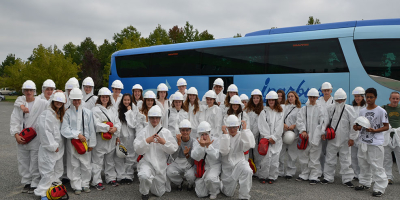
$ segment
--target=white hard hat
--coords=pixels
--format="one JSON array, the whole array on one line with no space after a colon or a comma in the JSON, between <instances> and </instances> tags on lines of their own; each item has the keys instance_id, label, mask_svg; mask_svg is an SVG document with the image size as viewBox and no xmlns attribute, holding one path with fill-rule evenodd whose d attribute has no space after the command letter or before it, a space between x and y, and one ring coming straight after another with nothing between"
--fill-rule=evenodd
<instances>
[{"instance_id":1,"label":"white hard hat","mask_svg":"<svg viewBox=\"0 0 400 200\"><path fill-rule=\"evenodd\" d=\"M36 86L34 82L30 80L28 80L24 82L22 88L23 89L29 89L36 90Z\"/></svg>"},{"instance_id":2,"label":"white hard hat","mask_svg":"<svg viewBox=\"0 0 400 200\"><path fill-rule=\"evenodd\" d=\"M266 99L278 99L278 95L275 91L271 91L266 95Z\"/></svg>"},{"instance_id":3,"label":"white hard hat","mask_svg":"<svg viewBox=\"0 0 400 200\"><path fill-rule=\"evenodd\" d=\"M104 95L106 95L111 96L111 92L108 88L104 87L103 87L99 90L98 94L99 96Z\"/></svg>"},{"instance_id":4,"label":"white hard hat","mask_svg":"<svg viewBox=\"0 0 400 200\"><path fill-rule=\"evenodd\" d=\"M161 108L157 105L153 105L155 106L152 106L148 112L148 117L162 117L162 113Z\"/></svg>"},{"instance_id":5,"label":"white hard hat","mask_svg":"<svg viewBox=\"0 0 400 200\"><path fill-rule=\"evenodd\" d=\"M179 128L190 128L191 130L191 124L189 120L185 119L181 121L179 125Z\"/></svg>"},{"instance_id":6,"label":"white hard hat","mask_svg":"<svg viewBox=\"0 0 400 200\"><path fill-rule=\"evenodd\" d=\"M241 100L244 101L248 101L249 99L249 97L245 94L241 94L240 97Z\"/></svg>"},{"instance_id":7,"label":"white hard hat","mask_svg":"<svg viewBox=\"0 0 400 200\"><path fill-rule=\"evenodd\" d=\"M212 90L208 90L210 91L207 91L205 94L206 99L207 97L210 98L216 99L217 97L216 93Z\"/></svg>"},{"instance_id":8,"label":"white hard hat","mask_svg":"<svg viewBox=\"0 0 400 200\"><path fill-rule=\"evenodd\" d=\"M197 129L197 133L202 133L207 132L207 133L211 131L211 125L206 121L202 121L199 125Z\"/></svg>"},{"instance_id":9,"label":"white hard hat","mask_svg":"<svg viewBox=\"0 0 400 200\"><path fill-rule=\"evenodd\" d=\"M238 92L238 87L234 84L232 84L228 87L227 92Z\"/></svg>"},{"instance_id":10,"label":"white hard hat","mask_svg":"<svg viewBox=\"0 0 400 200\"><path fill-rule=\"evenodd\" d=\"M85 86L90 86L94 87L94 82L92 78L91 77L87 77L83 80L82 85Z\"/></svg>"},{"instance_id":11,"label":"white hard hat","mask_svg":"<svg viewBox=\"0 0 400 200\"><path fill-rule=\"evenodd\" d=\"M177 92L173 94L172 99L173 100L180 100L184 101L184 96L179 92Z\"/></svg>"},{"instance_id":12,"label":"white hard hat","mask_svg":"<svg viewBox=\"0 0 400 200\"><path fill-rule=\"evenodd\" d=\"M365 94L365 90L361 87L356 87L352 92L353 95L364 95Z\"/></svg>"},{"instance_id":13,"label":"white hard hat","mask_svg":"<svg viewBox=\"0 0 400 200\"><path fill-rule=\"evenodd\" d=\"M365 128L370 128L371 126L371 125L368 119L364 116L359 116L354 122L354 124L357 124Z\"/></svg>"},{"instance_id":14,"label":"white hard hat","mask_svg":"<svg viewBox=\"0 0 400 200\"><path fill-rule=\"evenodd\" d=\"M73 88L70 92L69 98L73 100L74 99L81 99L83 98L82 91L78 88Z\"/></svg>"},{"instance_id":15,"label":"white hard hat","mask_svg":"<svg viewBox=\"0 0 400 200\"><path fill-rule=\"evenodd\" d=\"M132 88L132 90L137 89L139 89L143 91L143 89L141 85L139 84L135 84Z\"/></svg>"},{"instance_id":16,"label":"white hard hat","mask_svg":"<svg viewBox=\"0 0 400 200\"><path fill-rule=\"evenodd\" d=\"M347 96L345 91L341 88L340 88L335 92L334 96L334 100L338 100L347 99Z\"/></svg>"},{"instance_id":17,"label":"white hard hat","mask_svg":"<svg viewBox=\"0 0 400 200\"><path fill-rule=\"evenodd\" d=\"M56 88L56 86L53 80L49 79L47 79L47 80L43 82L42 88Z\"/></svg>"},{"instance_id":18,"label":"white hard hat","mask_svg":"<svg viewBox=\"0 0 400 200\"><path fill-rule=\"evenodd\" d=\"M64 93L62 92L56 92L53 97L53 101L55 101L60 102L65 104L66 102L66 98Z\"/></svg>"},{"instance_id":19,"label":"white hard hat","mask_svg":"<svg viewBox=\"0 0 400 200\"><path fill-rule=\"evenodd\" d=\"M162 83L160 83L157 87L157 91L168 91L168 88L166 84Z\"/></svg>"},{"instance_id":20,"label":"white hard hat","mask_svg":"<svg viewBox=\"0 0 400 200\"><path fill-rule=\"evenodd\" d=\"M318 97L319 97L319 91L316 89L314 88L312 88L308 91L307 96Z\"/></svg>"},{"instance_id":21,"label":"white hard hat","mask_svg":"<svg viewBox=\"0 0 400 200\"><path fill-rule=\"evenodd\" d=\"M262 92L258 89L254 89L251 93L252 97L254 95L261 95L262 97Z\"/></svg>"},{"instance_id":22,"label":"white hard hat","mask_svg":"<svg viewBox=\"0 0 400 200\"><path fill-rule=\"evenodd\" d=\"M332 86L329 82L324 82L321 87L321 90L328 89L333 89Z\"/></svg>"},{"instance_id":23,"label":"white hard hat","mask_svg":"<svg viewBox=\"0 0 400 200\"><path fill-rule=\"evenodd\" d=\"M232 104L241 104L242 103L240 97L236 95L233 95L231 98L229 103Z\"/></svg>"},{"instance_id":24,"label":"white hard hat","mask_svg":"<svg viewBox=\"0 0 400 200\"><path fill-rule=\"evenodd\" d=\"M295 133L292 131L287 131L284 133L283 140L284 143L289 145L292 144L295 138Z\"/></svg>"},{"instance_id":25,"label":"white hard hat","mask_svg":"<svg viewBox=\"0 0 400 200\"><path fill-rule=\"evenodd\" d=\"M229 127L235 127L240 126L240 122L241 123L238 118L234 115L229 115L226 120L226 126Z\"/></svg>"},{"instance_id":26,"label":"white hard hat","mask_svg":"<svg viewBox=\"0 0 400 200\"><path fill-rule=\"evenodd\" d=\"M112 83L111 88L124 89L122 82L120 80L116 80Z\"/></svg>"},{"instance_id":27,"label":"white hard hat","mask_svg":"<svg viewBox=\"0 0 400 200\"><path fill-rule=\"evenodd\" d=\"M213 84L214 85L218 85L223 87L224 85L224 83L222 79L221 78L217 78L217 80L216 78Z\"/></svg>"},{"instance_id":28,"label":"white hard hat","mask_svg":"<svg viewBox=\"0 0 400 200\"><path fill-rule=\"evenodd\" d=\"M70 78L66 83L65 87L66 91L68 89L79 88L79 81L74 77Z\"/></svg>"},{"instance_id":29,"label":"white hard hat","mask_svg":"<svg viewBox=\"0 0 400 200\"><path fill-rule=\"evenodd\" d=\"M150 90L148 91L144 94L143 98L148 99L146 98L152 99L156 99L156 96L154 92Z\"/></svg>"},{"instance_id":30,"label":"white hard hat","mask_svg":"<svg viewBox=\"0 0 400 200\"><path fill-rule=\"evenodd\" d=\"M183 86L187 85L187 83L185 79L181 78L177 81L177 86Z\"/></svg>"},{"instance_id":31,"label":"white hard hat","mask_svg":"<svg viewBox=\"0 0 400 200\"><path fill-rule=\"evenodd\" d=\"M127 157L128 153L127 149L121 144L117 145L116 146L116 153L117 157L122 158L122 159Z\"/></svg>"},{"instance_id":32,"label":"white hard hat","mask_svg":"<svg viewBox=\"0 0 400 200\"><path fill-rule=\"evenodd\" d=\"M196 88L194 87L190 87L187 92L187 94L198 95L198 92Z\"/></svg>"}]
</instances>

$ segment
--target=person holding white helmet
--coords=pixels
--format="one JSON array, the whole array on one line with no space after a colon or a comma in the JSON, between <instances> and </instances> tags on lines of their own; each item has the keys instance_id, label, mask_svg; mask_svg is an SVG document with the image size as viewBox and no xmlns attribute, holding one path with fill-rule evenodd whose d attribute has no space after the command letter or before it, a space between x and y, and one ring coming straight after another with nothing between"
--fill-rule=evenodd
<instances>
[{"instance_id":1,"label":"person holding white helmet","mask_svg":"<svg viewBox=\"0 0 400 200\"><path fill-rule=\"evenodd\" d=\"M245 107L246 107L249 100L249 97L245 94L241 94L240 97L241 101L244 106Z\"/></svg>"},{"instance_id":2,"label":"person holding white helmet","mask_svg":"<svg viewBox=\"0 0 400 200\"><path fill-rule=\"evenodd\" d=\"M263 101L263 97L261 91L258 89L256 89L251 92L251 96L249 101L247 105L244 110L248 115L250 120L250 124L247 124L247 125L253 134L253 135L255 139L256 143L254 148L250 150L249 155L250 159L251 157L253 161L254 162L256 167L259 166L262 158L257 149L258 149L258 144L260 133L258 126L258 121L260 113L264 110ZM255 176L258 176L258 170L255 174Z\"/></svg>"},{"instance_id":3,"label":"person holding white helmet","mask_svg":"<svg viewBox=\"0 0 400 200\"><path fill-rule=\"evenodd\" d=\"M51 96L56 88L56 86L53 80L49 79L47 79L47 80L43 82L42 89L42 93L39 97L44 100L49 100Z\"/></svg>"},{"instance_id":4,"label":"person holding white helmet","mask_svg":"<svg viewBox=\"0 0 400 200\"><path fill-rule=\"evenodd\" d=\"M157 96L156 103L165 113L170 107L170 101L168 101L168 86L166 84L162 83L160 83L157 87Z\"/></svg>"},{"instance_id":5,"label":"person holding white helmet","mask_svg":"<svg viewBox=\"0 0 400 200\"><path fill-rule=\"evenodd\" d=\"M121 81L119 80L115 80L112 84L111 86L112 90L113 91L111 100L114 107L117 110L123 95L121 93L122 89L124 89L124 87Z\"/></svg>"},{"instance_id":6,"label":"person holding white helmet","mask_svg":"<svg viewBox=\"0 0 400 200\"><path fill-rule=\"evenodd\" d=\"M147 91L144 95L144 103L143 101L138 103L137 110L138 108L138 113L136 119L136 124L137 122L136 129L136 133L139 133L142 129L148 125L148 113L151 108L156 105L156 96L153 91ZM163 116L165 115L163 111Z\"/></svg>"},{"instance_id":7,"label":"person holding white helmet","mask_svg":"<svg viewBox=\"0 0 400 200\"><path fill-rule=\"evenodd\" d=\"M359 111L363 108L366 107L365 94L365 90L361 87L356 87L352 92L354 99L352 103L352 104L357 116L359 115ZM359 180L358 177L360 172L360 168L358 164L358 151L359 141L360 140L356 139L353 146L351 146L351 164L355 175L354 180ZM358 133L360 132L358 131L357 131Z\"/></svg>"},{"instance_id":8,"label":"person holding white helmet","mask_svg":"<svg viewBox=\"0 0 400 200\"><path fill-rule=\"evenodd\" d=\"M10 122L10 134L16 138L17 145L17 149L18 171L22 178L21 183L25 185L22 191L24 193L28 193L32 194L34 189L36 188L40 180L40 176L38 166L38 155L40 140L37 136L28 143L27 143L24 138L19 135L23 129L31 127L35 128L37 120L40 115L46 108L48 104L47 101L34 96L36 92L36 86L34 82L30 80L26 80L22 86L22 92L26 98L21 98L22 102L21 102L29 111L27 112L23 111L19 106L15 106L11 115Z\"/></svg>"},{"instance_id":9,"label":"person holding white helmet","mask_svg":"<svg viewBox=\"0 0 400 200\"><path fill-rule=\"evenodd\" d=\"M217 78L213 83L213 87L212 89L216 94L217 96L216 101L219 107L225 100L226 96L223 92L224 90L224 82L221 78ZM206 98L207 97L203 96L202 100L206 105Z\"/></svg>"},{"instance_id":10,"label":"person holding white helmet","mask_svg":"<svg viewBox=\"0 0 400 200\"><path fill-rule=\"evenodd\" d=\"M71 100L73 107L67 110L64 115L61 129L61 133L66 139L65 153L67 157L67 175L70 180L71 187L78 196L82 191L90 193L89 184L91 177L91 172L92 168L91 163L91 151L96 145L96 134L93 122L93 116L92 111L82 105L83 96L81 89L75 88L71 90L69 97ZM72 143L76 140L77 138L82 144L86 144L88 148L83 154L79 154Z\"/></svg>"},{"instance_id":11,"label":"person holding white helmet","mask_svg":"<svg viewBox=\"0 0 400 200\"><path fill-rule=\"evenodd\" d=\"M279 154L281 150L282 146L283 121L283 110L278 100L278 95L275 91L271 91L266 95L267 105L268 105L264 112L261 112L259 118L258 122L258 126L260 133L259 139L264 138L269 140L269 145L267 154L262 157L261 161L259 166L257 166L258 172L258 177L260 178L260 182L264 184L266 183L273 184L278 177L279 159Z\"/></svg>"},{"instance_id":12,"label":"person holding white helmet","mask_svg":"<svg viewBox=\"0 0 400 200\"><path fill-rule=\"evenodd\" d=\"M180 93L182 94L184 99L188 98L187 97L187 83L185 79L181 78L177 81L177 85L178 89L175 93L179 92ZM171 95L169 100L172 105L172 103L174 94Z\"/></svg>"},{"instance_id":13,"label":"person holding white helmet","mask_svg":"<svg viewBox=\"0 0 400 200\"><path fill-rule=\"evenodd\" d=\"M372 196L379 197L383 195L388 184L388 180L383 166L384 160L384 147L383 149L385 131L389 131L390 127L387 112L379 106L375 104L377 97L377 92L375 88L368 88L365 92L366 95L367 107L360 110L359 116L364 116L369 120L371 127L367 128L360 126L360 124L355 124L352 128L356 131L360 131L359 138L358 138L360 142L358 150L358 162L360 167L359 182L360 185L355 187L355 190L368 190L374 180L374 184Z\"/></svg>"},{"instance_id":14,"label":"person holding white helmet","mask_svg":"<svg viewBox=\"0 0 400 200\"><path fill-rule=\"evenodd\" d=\"M167 127L175 138L178 133L179 135L179 123L183 120L188 118L187 108L185 106L184 108L183 100L184 102L184 97L180 92L176 92L170 99L172 99L172 106L168 110L165 117L161 120L163 120L163 126Z\"/></svg>"},{"instance_id":15,"label":"person holding white helmet","mask_svg":"<svg viewBox=\"0 0 400 200\"><path fill-rule=\"evenodd\" d=\"M300 135L299 136L301 140L308 140L308 144L305 150L300 150L299 155L299 159L301 170L299 177L295 180L300 181L305 181L309 180L310 185L314 185L320 182L318 178L322 173L321 168L320 158L322 147L321 136L325 131L327 126L328 120L327 111L323 106L316 103L319 96L318 89L312 88L307 92L308 100L305 106L301 108L297 115L296 126L299 131Z\"/></svg>"},{"instance_id":16,"label":"person holding white helmet","mask_svg":"<svg viewBox=\"0 0 400 200\"><path fill-rule=\"evenodd\" d=\"M192 87L187 91L187 95L188 94L183 106L188 109L188 120L191 122L192 126L191 137L193 138L197 138L198 136L197 132L197 128L200 122L200 112L201 114L200 105L200 101L198 96L198 92L196 88Z\"/></svg>"},{"instance_id":17,"label":"person holding white helmet","mask_svg":"<svg viewBox=\"0 0 400 200\"><path fill-rule=\"evenodd\" d=\"M194 138L190 137L192 129L192 126L189 120L185 119L180 122L179 126L180 134L176 134L178 149L172 156L174 160L167 168L167 176L171 182L178 186L178 190L180 191L182 190L183 180L182 176L184 176L188 183L187 190L190 191L193 189L194 182L196 178L194 169L193 164L193 160L191 157L191 152L193 148L193 143L195 140Z\"/></svg>"},{"instance_id":18,"label":"person holding white helmet","mask_svg":"<svg viewBox=\"0 0 400 200\"><path fill-rule=\"evenodd\" d=\"M166 189L167 175L166 177L167 162L168 154L172 154L177 151L178 145L172 134L168 129L161 126L161 117L163 116L161 108L155 104L148 112L149 124L137 134L137 136L134 141L134 145L135 151L138 155L142 155L144 157L139 161L138 168L138 175L140 183L139 187L139 191L142 195L142 199L149 199L149 191L160 198L165 193Z\"/></svg>"},{"instance_id":19,"label":"person holding white helmet","mask_svg":"<svg viewBox=\"0 0 400 200\"><path fill-rule=\"evenodd\" d=\"M227 90L227 94L225 98L225 101L222 103L220 105L221 110L223 115L225 115L225 114L229 108L230 106L230 100L234 95L238 95L238 88L235 84L231 84L228 88ZM241 104L242 106L243 109L243 104Z\"/></svg>"},{"instance_id":20,"label":"person holding white helmet","mask_svg":"<svg viewBox=\"0 0 400 200\"><path fill-rule=\"evenodd\" d=\"M41 176L40 182L39 183L34 191L36 196L40 196L42 200L47 200L46 194L47 190L51 187L53 182L57 183L57 185L61 184L60 178L63 173L63 164L64 146L64 142L61 133L61 124L63 121L63 117L65 113L64 108L63 108L66 101L65 95L61 92L57 92L51 102L47 110L44 110L38 118L38 122L37 127L40 144L38 158L39 171Z\"/></svg>"},{"instance_id":21,"label":"person holding white helmet","mask_svg":"<svg viewBox=\"0 0 400 200\"><path fill-rule=\"evenodd\" d=\"M346 103L347 96L345 92L342 88L339 88L334 95L335 104L327 108L329 120L329 127L333 128L335 132L335 137L329 140L325 134L321 135L322 140L327 140L326 160L323 173L325 178L320 183L325 184L331 183L334 181L337 159L337 155L339 152L339 160L341 168L340 173L342 177L342 183L346 186L351 188L355 187L354 186L351 181L354 176L354 171L350 168L351 164L351 155L349 147L354 145L354 140L356 140L358 136L358 133L352 129L353 123L358 115L355 111L352 106L344 104Z\"/></svg>"},{"instance_id":22,"label":"person holding white helmet","mask_svg":"<svg viewBox=\"0 0 400 200\"><path fill-rule=\"evenodd\" d=\"M103 190L105 189L102 183L101 172L104 165L104 171L106 182L114 186L120 185L116 181L116 175L114 158L115 154L115 145L120 142L119 138L121 129L121 125L120 121L118 117L118 113L112 103L112 96L111 92L108 88L104 87L99 90L98 95L99 96L95 107L92 109L96 134L96 139L97 143L92 152L92 185L96 187L97 190ZM106 135L109 137L104 137Z\"/></svg>"},{"instance_id":23,"label":"person holding white helmet","mask_svg":"<svg viewBox=\"0 0 400 200\"><path fill-rule=\"evenodd\" d=\"M96 102L98 97L93 94L94 90L94 82L92 78L91 77L87 77L83 80L82 85L82 90L83 96L82 100L84 103L84 107L90 110L94 107L95 107Z\"/></svg>"},{"instance_id":24,"label":"person holding white helmet","mask_svg":"<svg viewBox=\"0 0 400 200\"><path fill-rule=\"evenodd\" d=\"M230 115L226 120L227 125L222 126L223 133L220 137L220 141L221 165L222 169L221 178L222 186L221 191L227 196L231 198L234 194L239 180L240 187L239 190L239 199L250 199L250 192L252 185L252 179L253 171L250 167L248 162L243 153L247 151L251 148L255 148L255 142L253 134L246 126L247 126L246 122L240 122L238 118L234 115ZM242 132L238 130L242 123L243 128Z\"/></svg>"},{"instance_id":25,"label":"person holding white helmet","mask_svg":"<svg viewBox=\"0 0 400 200\"><path fill-rule=\"evenodd\" d=\"M143 103L143 87L139 84L135 84L132 88L132 95L133 103L138 107L139 102L140 104Z\"/></svg>"},{"instance_id":26,"label":"person holding white helmet","mask_svg":"<svg viewBox=\"0 0 400 200\"><path fill-rule=\"evenodd\" d=\"M220 133L222 122L222 112L220 106L219 108L216 99L217 97L214 91L210 90L209 91L205 93L206 100L207 106L203 107L201 107L201 113L199 119L200 122L205 121L207 121L211 126L210 136L213 137L219 137L221 133Z\"/></svg>"},{"instance_id":27,"label":"person holding white helmet","mask_svg":"<svg viewBox=\"0 0 400 200\"><path fill-rule=\"evenodd\" d=\"M283 125L284 131L282 138L289 137L290 131L293 132L295 136L293 142L290 144L282 143L282 147L281 151L279 155L279 176L285 177L288 180L292 179L296 172L296 162L298 157L297 140L299 135L299 131L296 126L297 114L301 108L301 103L298 94L294 91L290 91L287 95L287 99L285 104L284 113ZM287 154L286 165L287 165L285 168L285 158Z\"/></svg>"},{"instance_id":28,"label":"person holding white helmet","mask_svg":"<svg viewBox=\"0 0 400 200\"><path fill-rule=\"evenodd\" d=\"M195 184L195 192L198 197L205 197L210 195L210 199L215 199L220 192L220 188L221 184L219 176L221 172L221 166L219 146L219 137L214 137L210 135L211 126L207 121L202 121L197 128L198 134L198 139L193 144L193 148L191 152L191 158L198 162L204 161L204 174L200 177L196 179ZM197 175L200 176L200 174Z\"/></svg>"},{"instance_id":29,"label":"person holding white helmet","mask_svg":"<svg viewBox=\"0 0 400 200\"><path fill-rule=\"evenodd\" d=\"M115 161L117 176L117 181L121 183L131 184L133 182L134 174L134 170L133 168L136 163L136 156L133 145L133 142L136 136L136 132L135 129L137 125L137 121L136 121L138 114L138 109L132 101L132 96L127 93L122 96L118 111L118 116L121 123L120 140L122 144L127 145L124 147L128 150L128 154L125 158L115 157Z\"/></svg>"}]
</instances>

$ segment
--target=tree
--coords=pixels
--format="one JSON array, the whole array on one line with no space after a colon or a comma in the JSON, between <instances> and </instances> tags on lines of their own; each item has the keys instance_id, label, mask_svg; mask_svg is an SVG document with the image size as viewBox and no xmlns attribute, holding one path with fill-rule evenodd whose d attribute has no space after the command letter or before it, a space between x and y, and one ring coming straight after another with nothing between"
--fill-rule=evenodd
<instances>
[{"instance_id":1,"label":"tree","mask_svg":"<svg viewBox=\"0 0 400 200\"><path fill-rule=\"evenodd\" d=\"M238 38L243 36L239 33L237 33L237 34L232 37L234 38Z\"/></svg>"},{"instance_id":2,"label":"tree","mask_svg":"<svg viewBox=\"0 0 400 200\"><path fill-rule=\"evenodd\" d=\"M213 38L215 37L206 30L200 33L197 29L194 29L192 25L187 21L184 27L180 28L177 25L170 29L169 30L168 35L171 40L172 44L173 43L192 42L193 41L212 40L215 39Z\"/></svg>"},{"instance_id":3,"label":"tree","mask_svg":"<svg viewBox=\"0 0 400 200\"><path fill-rule=\"evenodd\" d=\"M117 50L116 45L115 43L111 43L106 38L103 43L103 44L98 47L97 55L94 56L100 61L102 67L104 67L107 63L111 62L111 55Z\"/></svg>"},{"instance_id":4,"label":"tree","mask_svg":"<svg viewBox=\"0 0 400 200\"><path fill-rule=\"evenodd\" d=\"M95 87L99 89L102 85L102 67L100 62L94 55L90 50L87 50L84 55L84 57L82 63L82 78L86 77L90 77L93 79Z\"/></svg>"},{"instance_id":5,"label":"tree","mask_svg":"<svg viewBox=\"0 0 400 200\"><path fill-rule=\"evenodd\" d=\"M204 31L199 34L199 39L200 41L207 40L214 40L214 36L211 34L209 34L207 30Z\"/></svg>"},{"instance_id":6,"label":"tree","mask_svg":"<svg viewBox=\"0 0 400 200\"><path fill-rule=\"evenodd\" d=\"M0 85L3 87L10 87L19 91L21 90L22 85L25 80L24 79L24 70L26 67L26 63L19 58L15 60L13 64L5 66L4 69L4 73L2 77L0 77Z\"/></svg>"},{"instance_id":7,"label":"tree","mask_svg":"<svg viewBox=\"0 0 400 200\"><path fill-rule=\"evenodd\" d=\"M113 41L114 39L115 43L119 43L122 44L124 39L129 38L139 38L141 37L141 33L137 31L137 29L131 25L120 31L122 32L118 33L115 33L113 37Z\"/></svg>"},{"instance_id":8,"label":"tree","mask_svg":"<svg viewBox=\"0 0 400 200\"><path fill-rule=\"evenodd\" d=\"M173 43L180 43L185 42L184 37L184 33L183 28L179 28L177 25L173 27L174 28L169 29L168 35L172 42Z\"/></svg>"},{"instance_id":9,"label":"tree","mask_svg":"<svg viewBox=\"0 0 400 200\"><path fill-rule=\"evenodd\" d=\"M314 20L313 16L309 16L309 19L307 24L305 25L310 25L321 24L319 19L318 18L314 18L316 19Z\"/></svg>"},{"instance_id":10,"label":"tree","mask_svg":"<svg viewBox=\"0 0 400 200\"><path fill-rule=\"evenodd\" d=\"M171 44L172 42L168 35L167 31L166 30L162 28L160 24L158 24L158 25L154 31L150 33L149 37L146 40L146 41L149 46L165 44Z\"/></svg>"},{"instance_id":11,"label":"tree","mask_svg":"<svg viewBox=\"0 0 400 200\"><path fill-rule=\"evenodd\" d=\"M71 41L63 46L63 51L66 58L68 57L72 58L73 62L77 64L79 64L81 63L80 54L78 51L78 46L74 45Z\"/></svg>"},{"instance_id":12,"label":"tree","mask_svg":"<svg viewBox=\"0 0 400 200\"><path fill-rule=\"evenodd\" d=\"M15 64L16 58L15 59L15 54L8 54L5 60L1 63L0 68L0 77L3 76L4 72L4 68L7 66L11 66L11 65Z\"/></svg>"},{"instance_id":13,"label":"tree","mask_svg":"<svg viewBox=\"0 0 400 200\"><path fill-rule=\"evenodd\" d=\"M185 42L189 42L196 41L194 40L195 38L195 34L196 30L198 33L197 28L194 32L193 28L193 24L192 26L187 20L186 23L184 27L183 28L184 34L184 38Z\"/></svg>"}]
</instances>

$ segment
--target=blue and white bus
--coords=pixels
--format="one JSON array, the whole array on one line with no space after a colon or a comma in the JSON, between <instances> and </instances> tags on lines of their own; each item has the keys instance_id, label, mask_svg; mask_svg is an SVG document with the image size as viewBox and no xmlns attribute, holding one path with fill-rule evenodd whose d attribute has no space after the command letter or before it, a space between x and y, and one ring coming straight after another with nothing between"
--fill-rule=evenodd
<instances>
[{"instance_id":1,"label":"blue and white bus","mask_svg":"<svg viewBox=\"0 0 400 200\"><path fill-rule=\"evenodd\" d=\"M188 87L194 87L198 89L200 98L211 88L214 80L219 77L224 79L226 89L232 82L239 87L239 94L250 94L253 89L260 89L265 96L270 90L282 89L286 92L293 90L299 94L302 104L307 101L307 91L313 87L320 89L322 83L327 81L332 84L334 93L338 88L343 88L348 95L348 104L354 99L350 92L359 85L365 89L372 87L378 89L378 106L387 103L389 95L392 91L400 91L400 19L384 19L382 20L369 20L344 22L263 30L250 33L241 38L233 38L155 46L118 51L113 54L111 59L111 73L109 77L109 84L118 79L122 81L125 86L123 93L131 93L131 87L135 84L141 84L145 90L156 90L158 83L166 83L170 88L170 95L177 90L176 82L181 77L187 80Z\"/></svg>"}]
</instances>

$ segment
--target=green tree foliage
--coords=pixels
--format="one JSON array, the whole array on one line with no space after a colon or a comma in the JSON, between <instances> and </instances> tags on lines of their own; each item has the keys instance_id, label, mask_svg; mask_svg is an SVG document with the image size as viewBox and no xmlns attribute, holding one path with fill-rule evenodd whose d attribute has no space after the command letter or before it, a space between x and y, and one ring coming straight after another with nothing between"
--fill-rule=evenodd
<instances>
[{"instance_id":1,"label":"green tree foliage","mask_svg":"<svg viewBox=\"0 0 400 200\"><path fill-rule=\"evenodd\" d=\"M1 63L0 68L0 77L3 76L4 72L4 68L7 66L11 66L11 65L15 64L16 58L15 59L15 54L8 54L5 60Z\"/></svg>"},{"instance_id":2,"label":"green tree foliage","mask_svg":"<svg viewBox=\"0 0 400 200\"><path fill-rule=\"evenodd\" d=\"M122 44L124 39L129 38L139 38L141 37L141 33L137 31L137 29L131 25L120 31L122 32L118 33L115 33L113 39L116 42L114 43L118 43Z\"/></svg>"},{"instance_id":3,"label":"green tree foliage","mask_svg":"<svg viewBox=\"0 0 400 200\"><path fill-rule=\"evenodd\" d=\"M308 21L306 25L310 25L321 24L320 20L317 18L315 18L315 20L313 16L309 16L309 17Z\"/></svg>"},{"instance_id":4,"label":"green tree foliage","mask_svg":"<svg viewBox=\"0 0 400 200\"><path fill-rule=\"evenodd\" d=\"M168 35L172 42L173 43L193 42L194 41L213 40L214 38L215 37L206 30L200 33L197 29L194 29L193 25L192 25L187 21L184 27L179 28L177 25L169 29Z\"/></svg>"},{"instance_id":5,"label":"green tree foliage","mask_svg":"<svg viewBox=\"0 0 400 200\"><path fill-rule=\"evenodd\" d=\"M111 55L117 50L116 48L116 44L114 43L109 42L107 39L105 39L102 45L98 46L98 50L96 55L95 56L100 62L103 67L108 63L109 63L111 59Z\"/></svg>"},{"instance_id":6,"label":"green tree foliage","mask_svg":"<svg viewBox=\"0 0 400 200\"><path fill-rule=\"evenodd\" d=\"M184 35L184 33L183 28L179 28L177 25L175 26L170 29L169 30L168 35L172 42L173 43L180 43L185 42Z\"/></svg>"},{"instance_id":7,"label":"green tree foliage","mask_svg":"<svg viewBox=\"0 0 400 200\"><path fill-rule=\"evenodd\" d=\"M199 34L199 38L198 41L209 40L214 40L214 37L211 33L210 35L206 29L205 31L204 31Z\"/></svg>"},{"instance_id":8,"label":"green tree foliage","mask_svg":"<svg viewBox=\"0 0 400 200\"><path fill-rule=\"evenodd\" d=\"M166 30L162 28L160 24L158 24L158 25L154 31L150 33L149 37L146 40L146 41L149 46L158 45L167 44L171 44L172 42L168 35L168 34Z\"/></svg>"},{"instance_id":9,"label":"green tree foliage","mask_svg":"<svg viewBox=\"0 0 400 200\"><path fill-rule=\"evenodd\" d=\"M237 34L232 37L234 38L238 38L243 36L239 33L237 33Z\"/></svg>"},{"instance_id":10,"label":"green tree foliage","mask_svg":"<svg viewBox=\"0 0 400 200\"><path fill-rule=\"evenodd\" d=\"M81 62L81 56L78 50L78 46L73 44L74 43L70 42L69 43L64 45L63 48L63 50L65 57L69 57L72 58L73 62L77 64L80 64Z\"/></svg>"},{"instance_id":11,"label":"green tree foliage","mask_svg":"<svg viewBox=\"0 0 400 200\"><path fill-rule=\"evenodd\" d=\"M82 78L90 77L93 79L95 87L97 88L101 88L102 84L102 67L100 62L94 55L90 50L87 50L84 55L83 61L82 64Z\"/></svg>"}]
</instances>

